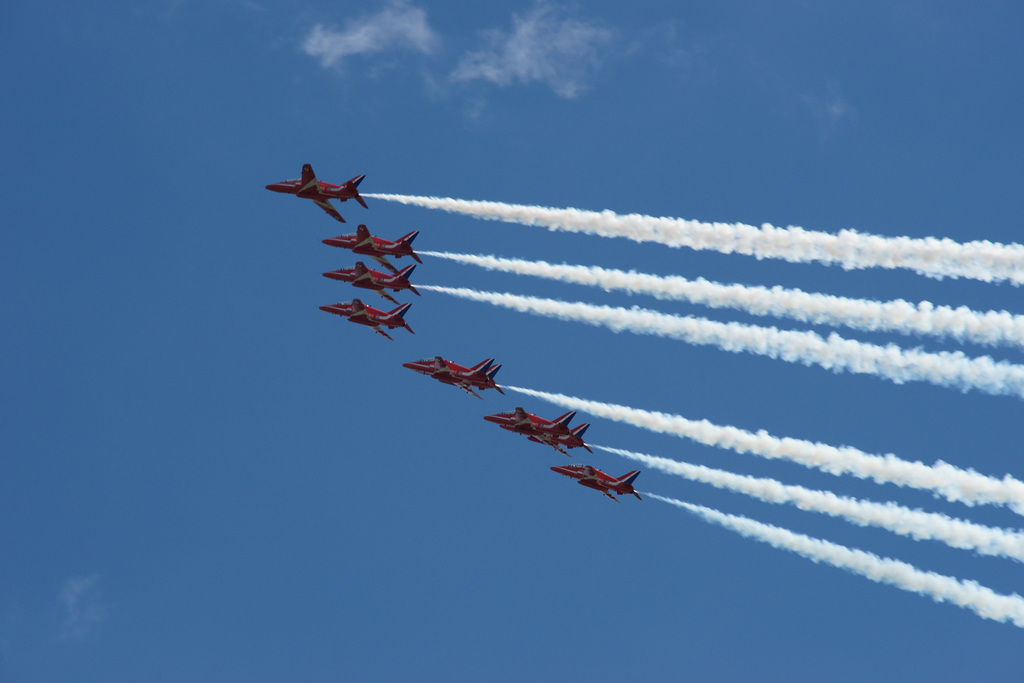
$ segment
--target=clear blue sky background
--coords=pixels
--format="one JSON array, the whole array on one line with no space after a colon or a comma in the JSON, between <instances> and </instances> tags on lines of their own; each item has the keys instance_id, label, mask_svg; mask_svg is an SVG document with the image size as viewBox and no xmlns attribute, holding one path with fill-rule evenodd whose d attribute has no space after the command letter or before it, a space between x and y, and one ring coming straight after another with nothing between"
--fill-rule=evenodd
<instances>
[{"instance_id":1,"label":"clear blue sky background","mask_svg":"<svg viewBox=\"0 0 1024 683\"><path fill-rule=\"evenodd\" d=\"M487 393L484 403L400 367L402 362L439 354L466 365L496 356L500 381L929 462L939 459L989 474L1021 476L1021 400L850 375L518 314L437 294L404 295L415 336L398 329L393 343L316 308L353 297L353 289L320 276L357 259L319 242L364 222L385 238L421 229L416 247L562 261L882 299L896 298L1024 313L1020 288L701 253L489 222L375 201L343 204L344 227L309 203L263 190L311 162L322 179L340 182L364 172L363 191L419 194L898 235L1021 242L1024 177L1024 13L1015 2L925 3L592 2L584 3L157 1L77 3L39 1L0 8L3 224L0 252L3 330L0 336L0 681L671 680L1021 680L1023 631L751 541L654 500L613 502L546 469L568 459L480 419L518 405L551 418L562 409L520 396ZM908 539L645 471L639 488L754 518L1011 592L1024 591L1020 564ZM930 496L715 449L582 415L591 441L1017 528L1021 519L1005 509L960 507ZM415 281L625 305L796 328L800 325L509 276L425 258ZM844 330L846 337L1024 361L1020 352ZM618 476L633 464L600 452L575 458Z\"/></svg>"}]
</instances>

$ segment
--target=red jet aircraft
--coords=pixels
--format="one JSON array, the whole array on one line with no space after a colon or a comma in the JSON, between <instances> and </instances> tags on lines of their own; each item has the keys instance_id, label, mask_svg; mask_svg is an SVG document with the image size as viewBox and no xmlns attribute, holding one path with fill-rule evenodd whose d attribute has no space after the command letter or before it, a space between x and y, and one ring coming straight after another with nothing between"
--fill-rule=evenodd
<instances>
[{"instance_id":1,"label":"red jet aircraft","mask_svg":"<svg viewBox=\"0 0 1024 683\"><path fill-rule=\"evenodd\" d=\"M642 500L639 495L634 489L632 484L639 474L639 470L632 471L616 479L588 465L570 465L566 466L556 466L549 468L558 473L577 479L578 483L602 492L606 496L617 502L621 502L611 495L610 491L614 491L618 495L631 494Z\"/></svg>"},{"instance_id":2,"label":"red jet aircraft","mask_svg":"<svg viewBox=\"0 0 1024 683\"><path fill-rule=\"evenodd\" d=\"M484 419L498 424L503 429L528 436L529 440L549 445L564 455L569 455L561 446L570 449L580 447L592 452L582 439L582 435L590 425L586 423L570 430L568 424L576 413L572 411L550 421L525 412L520 406L515 411L486 416Z\"/></svg>"},{"instance_id":3,"label":"red jet aircraft","mask_svg":"<svg viewBox=\"0 0 1024 683\"><path fill-rule=\"evenodd\" d=\"M473 387L482 390L489 388L494 388L500 393L505 394L496 384L493 378L502 365L492 365L495 359L487 359L470 369L446 360L437 355L433 359L424 359L414 362L402 363L405 367L434 378L440 381L460 388L482 400L481 396L474 391Z\"/></svg>"},{"instance_id":4,"label":"red jet aircraft","mask_svg":"<svg viewBox=\"0 0 1024 683\"><path fill-rule=\"evenodd\" d=\"M355 253L369 256L393 272L398 270L384 257L388 255L396 257L409 255L419 263L423 263L411 247L411 243L418 234L418 230L411 232L395 241L390 241L373 236L369 232L366 225L359 224L356 233L322 240L323 243L332 246L350 249Z\"/></svg>"},{"instance_id":5,"label":"red jet aircraft","mask_svg":"<svg viewBox=\"0 0 1024 683\"><path fill-rule=\"evenodd\" d=\"M387 274L368 269L361 260L352 268L339 270L323 273L324 277L346 282L350 282L355 286L369 289L375 291L384 298L396 304L398 303L393 297L382 290L391 289L396 292L402 289L407 289L419 296L419 292L409 282L408 277L416 266L410 265L395 274Z\"/></svg>"},{"instance_id":6,"label":"red jet aircraft","mask_svg":"<svg viewBox=\"0 0 1024 683\"><path fill-rule=\"evenodd\" d=\"M381 324L391 329L403 327L411 333L414 333L403 317L412 304L405 304L387 313L372 307L366 306L358 299L351 300L353 301L318 307L323 311L347 317L349 321L369 326L377 333L389 339L394 340L388 334L380 329Z\"/></svg>"},{"instance_id":7,"label":"red jet aircraft","mask_svg":"<svg viewBox=\"0 0 1024 683\"><path fill-rule=\"evenodd\" d=\"M305 164L302 168L302 177L268 185L266 189L277 192L293 194L301 198L307 198L312 200L330 216L341 222L345 222L341 215L334 209L329 200L336 199L343 202L349 199L355 199L365 208L369 208L356 189L366 175L359 175L340 185L318 181L310 164Z\"/></svg>"}]
</instances>

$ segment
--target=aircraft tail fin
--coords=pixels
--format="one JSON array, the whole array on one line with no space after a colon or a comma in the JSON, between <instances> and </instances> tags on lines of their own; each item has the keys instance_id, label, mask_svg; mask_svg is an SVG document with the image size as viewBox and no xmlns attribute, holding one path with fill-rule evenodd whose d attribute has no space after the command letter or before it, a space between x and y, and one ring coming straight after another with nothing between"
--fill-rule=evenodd
<instances>
[{"instance_id":1,"label":"aircraft tail fin","mask_svg":"<svg viewBox=\"0 0 1024 683\"><path fill-rule=\"evenodd\" d=\"M634 470L624 475L618 479L618 483L623 484L621 483L632 485L635 480L638 476L640 472L639 470Z\"/></svg>"},{"instance_id":2,"label":"aircraft tail fin","mask_svg":"<svg viewBox=\"0 0 1024 683\"><path fill-rule=\"evenodd\" d=\"M474 366L470 368L470 372L482 372L486 373L488 369L494 361L494 358L489 358Z\"/></svg>"},{"instance_id":3,"label":"aircraft tail fin","mask_svg":"<svg viewBox=\"0 0 1024 683\"><path fill-rule=\"evenodd\" d=\"M406 303L389 312L380 319L390 325L401 325L404 321L404 315L411 306L411 303Z\"/></svg>"},{"instance_id":4,"label":"aircraft tail fin","mask_svg":"<svg viewBox=\"0 0 1024 683\"><path fill-rule=\"evenodd\" d=\"M411 306L411 302L400 306L387 314L386 318L387 324L395 326L404 326L410 333L415 334L411 327L404 320L404 315Z\"/></svg>"},{"instance_id":5,"label":"aircraft tail fin","mask_svg":"<svg viewBox=\"0 0 1024 683\"><path fill-rule=\"evenodd\" d=\"M420 231L413 231L398 239L398 243L405 247L409 248L409 254L413 259L419 263L423 263L418 255L412 250L411 245L412 241L417 237Z\"/></svg>"},{"instance_id":6,"label":"aircraft tail fin","mask_svg":"<svg viewBox=\"0 0 1024 683\"><path fill-rule=\"evenodd\" d=\"M360 175L351 179L349 183L354 194L354 199L365 208L368 208L367 204L356 189L365 177L365 175Z\"/></svg>"},{"instance_id":7,"label":"aircraft tail fin","mask_svg":"<svg viewBox=\"0 0 1024 683\"><path fill-rule=\"evenodd\" d=\"M484 372L488 378L493 380L498 371L503 365L499 364L491 367Z\"/></svg>"},{"instance_id":8,"label":"aircraft tail fin","mask_svg":"<svg viewBox=\"0 0 1024 683\"><path fill-rule=\"evenodd\" d=\"M576 414L576 411L571 411L557 418L553 422L553 424L564 426L567 426L568 424Z\"/></svg>"}]
</instances>

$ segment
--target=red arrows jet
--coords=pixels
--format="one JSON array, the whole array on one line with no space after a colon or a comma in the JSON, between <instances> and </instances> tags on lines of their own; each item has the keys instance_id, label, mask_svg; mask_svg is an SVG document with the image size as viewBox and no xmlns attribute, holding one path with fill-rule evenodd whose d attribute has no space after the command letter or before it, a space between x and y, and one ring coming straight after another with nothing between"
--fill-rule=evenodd
<instances>
[{"instance_id":1,"label":"red arrows jet","mask_svg":"<svg viewBox=\"0 0 1024 683\"><path fill-rule=\"evenodd\" d=\"M402 363L405 367L434 378L440 381L460 388L482 400L481 396L474 391L473 387L482 390L489 388L494 388L500 393L505 394L495 383L494 378L501 365L492 365L495 359L487 359L469 369L446 360L436 355L433 359L424 359L414 362Z\"/></svg>"},{"instance_id":2,"label":"red arrows jet","mask_svg":"<svg viewBox=\"0 0 1024 683\"><path fill-rule=\"evenodd\" d=\"M423 263L411 247L411 243L418 234L418 230L411 232L395 241L389 241L371 235L365 225L359 224L356 233L323 240L323 243L332 246L350 249L355 253L369 256L394 273L398 270L384 257L388 255L398 257L409 255L419 263Z\"/></svg>"},{"instance_id":3,"label":"red arrows jet","mask_svg":"<svg viewBox=\"0 0 1024 683\"><path fill-rule=\"evenodd\" d=\"M359 175L340 185L318 181L310 164L305 164L302 168L302 177L268 185L266 189L277 192L293 194L301 198L307 198L312 200L330 216L341 222L345 222L341 215L334 209L329 200L336 199L343 202L349 199L355 199L365 208L369 208L356 189L366 175Z\"/></svg>"},{"instance_id":4,"label":"red arrows jet","mask_svg":"<svg viewBox=\"0 0 1024 683\"><path fill-rule=\"evenodd\" d=\"M391 289L396 292L402 289L407 289L419 296L419 292L409 282L408 277L416 266L410 265L395 274L387 274L368 269L361 260L352 268L339 270L323 273L324 277L346 282L350 282L355 286L369 289L375 291L384 298L396 304L398 303L393 297L382 290Z\"/></svg>"},{"instance_id":5,"label":"red arrows jet","mask_svg":"<svg viewBox=\"0 0 1024 683\"><path fill-rule=\"evenodd\" d=\"M486 416L484 419L498 424L503 429L528 436L529 440L549 445L564 455L569 455L562 447L569 449L580 447L592 452L582 439L582 435L590 425L586 423L570 430L567 425L575 415L575 410L567 413L552 421L547 420L525 412L520 406L515 411Z\"/></svg>"},{"instance_id":6,"label":"red arrows jet","mask_svg":"<svg viewBox=\"0 0 1024 683\"><path fill-rule=\"evenodd\" d=\"M552 471L577 479L578 483L602 492L606 496L615 501L621 502L611 495L610 491L614 491L617 495L631 494L642 500L639 495L634 489L632 484L639 474L639 470L632 471L616 479L588 465L551 466Z\"/></svg>"},{"instance_id":7,"label":"red arrows jet","mask_svg":"<svg viewBox=\"0 0 1024 683\"><path fill-rule=\"evenodd\" d=\"M382 325L392 329L403 327L411 333L414 333L403 317L406 311L410 308L412 304L405 304L387 313L372 307L366 306L358 299L351 300L353 301L318 307L323 311L347 317L349 321L369 326L377 333L389 339L394 339L379 328Z\"/></svg>"}]
</instances>

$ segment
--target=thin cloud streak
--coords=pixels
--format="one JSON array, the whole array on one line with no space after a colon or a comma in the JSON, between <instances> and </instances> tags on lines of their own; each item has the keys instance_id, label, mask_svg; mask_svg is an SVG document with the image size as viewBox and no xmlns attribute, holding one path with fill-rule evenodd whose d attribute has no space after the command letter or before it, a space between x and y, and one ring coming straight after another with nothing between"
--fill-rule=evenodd
<instances>
[{"instance_id":1,"label":"thin cloud streak","mask_svg":"<svg viewBox=\"0 0 1024 683\"><path fill-rule=\"evenodd\" d=\"M440 44L441 40L428 24L425 11L405 2L393 2L377 13L347 22L344 30L340 31L326 28L321 24L315 25L301 47L306 54L320 59L322 67L331 67L347 57L360 54L374 54L398 49L414 51L430 55Z\"/></svg>"},{"instance_id":2,"label":"thin cloud streak","mask_svg":"<svg viewBox=\"0 0 1024 683\"><path fill-rule=\"evenodd\" d=\"M978 583L922 570L907 563L800 534L779 527L758 522L745 517L723 513L717 510L646 492L646 496L684 509L709 522L722 526L748 538L764 542L776 548L788 550L816 562L823 562L875 581L932 598L935 602L948 602L972 611L983 618L1024 627L1024 600L1017 594L1001 595Z\"/></svg>"},{"instance_id":3,"label":"thin cloud streak","mask_svg":"<svg viewBox=\"0 0 1024 683\"><path fill-rule=\"evenodd\" d=\"M60 637L65 640L84 637L106 618L107 612L101 600L98 586L99 576L94 574L89 576L69 578L63 582L59 593L58 600L64 612L64 620Z\"/></svg>"},{"instance_id":4,"label":"thin cloud streak","mask_svg":"<svg viewBox=\"0 0 1024 683\"><path fill-rule=\"evenodd\" d=\"M920 381L961 390L976 389L990 394L1024 397L1024 367L986 357L970 358L960 352L929 352L903 349L892 344L881 346L843 338L834 333L825 338L813 332L788 330L737 323L723 323L692 316L676 316L636 307L629 309L501 293L418 284L419 289L435 291L528 313L639 334L647 334L676 339L697 345L711 345L733 353L746 352L792 363L819 366L837 373L869 374L895 382Z\"/></svg>"},{"instance_id":5,"label":"thin cloud streak","mask_svg":"<svg viewBox=\"0 0 1024 683\"><path fill-rule=\"evenodd\" d=\"M633 460L664 472L716 487L747 495L762 501L775 504L791 504L803 510L817 512L840 518L861 526L874 526L917 540L937 540L955 548L969 550L985 555L998 556L1024 562L1024 534L1010 530L985 526L935 513L911 509L893 502L877 503L795 485L786 485L774 479L740 475L721 470L620 449L591 444L595 448Z\"/></svg>"},{"instance_id":6,"label":"thin cloud streak","mask_svg":"<svg viewBox=\"0 0 1024 683\"><path fill-rule=\"evenodd\" d=\"M603 48L615 37L613 32L593 24L563 16L563 11L550 5L540 4L524 16L513 14L513 30L509 33L489 30L485 35L487 48L464 55L450 76L455 81L485 80L501 87L506 87L515 83L543 82L563 98L574 98L582 92L590 74L600 66Z\"/></svg>"},{"instance_id":7,"label":"thin cloud streak","mask_svg":"<svg viewBox=\"0 0 1024 683\"><path fill-rule=\"evenodd\" d=\"M365 196L475 217L544 227L554 231L577 232L608 237L623 237L639 242L653 242L669 246L749 255L760 259L772 258L799 263L818 263L852 269L873 268L910 269L921 275L934 278L967 278L990 282L1008 281L1015 285L1024 284L1024 245L979 241L960 243L944 238L887 237L846 230L833 234L793 227L779 228L766 223L759 227L738 223L712 223L635 214L622 215L609 211L598 212L569 208L565 209L446 198L377 193Z\"/></svg>"},{"instance_id":8,"label":"thin cloud streak","mask_svg":"<svg viewBox=\"0 0 1024 683\"><path fill-rule=\"evenodd\" d=\"M566 408L625 423L655 432L673 435L707 445L771 459L783 459L836 475L846 474L883 483L930 491L949 500L972 506L976 504L1006 505L1019 514L1024 514L1024 483L1008 475L1002 479L986 476L970 469L964 470L940 461L931 466L915 461L905 461L892 454L875 455L847 446L838 447L799 439L775 437L762 430L755 433L731 426L720 426L705 420L691 420L680 416L528 389L503 384L502 388L546 401Z\"/></svg>"},{"instance_id":9,"label":"thin cloud streak","mask_svg":"<svg viewBox=\"0 0 1024 683\"><path fill-rule=\"evenodd\" d=\"M766 287L716 283L700 278L691 280L678 276L662 276L590 266L561 264L458 253L421 251L420 254L477 266L490 270L540 277L557 281L599 287L606 291L619 290L666 300L680 300L716 308L729 308L760 316L783 317L814 324L842 325L858 330L895 332L908 335L930 335L990 345L1010 345L1024 348L1024 317L1004 311L980 312L964 307L935 306L926 300L916 304L899 299L884 302L835 296L779 287Z\"/></svg>"}]
</instances>

